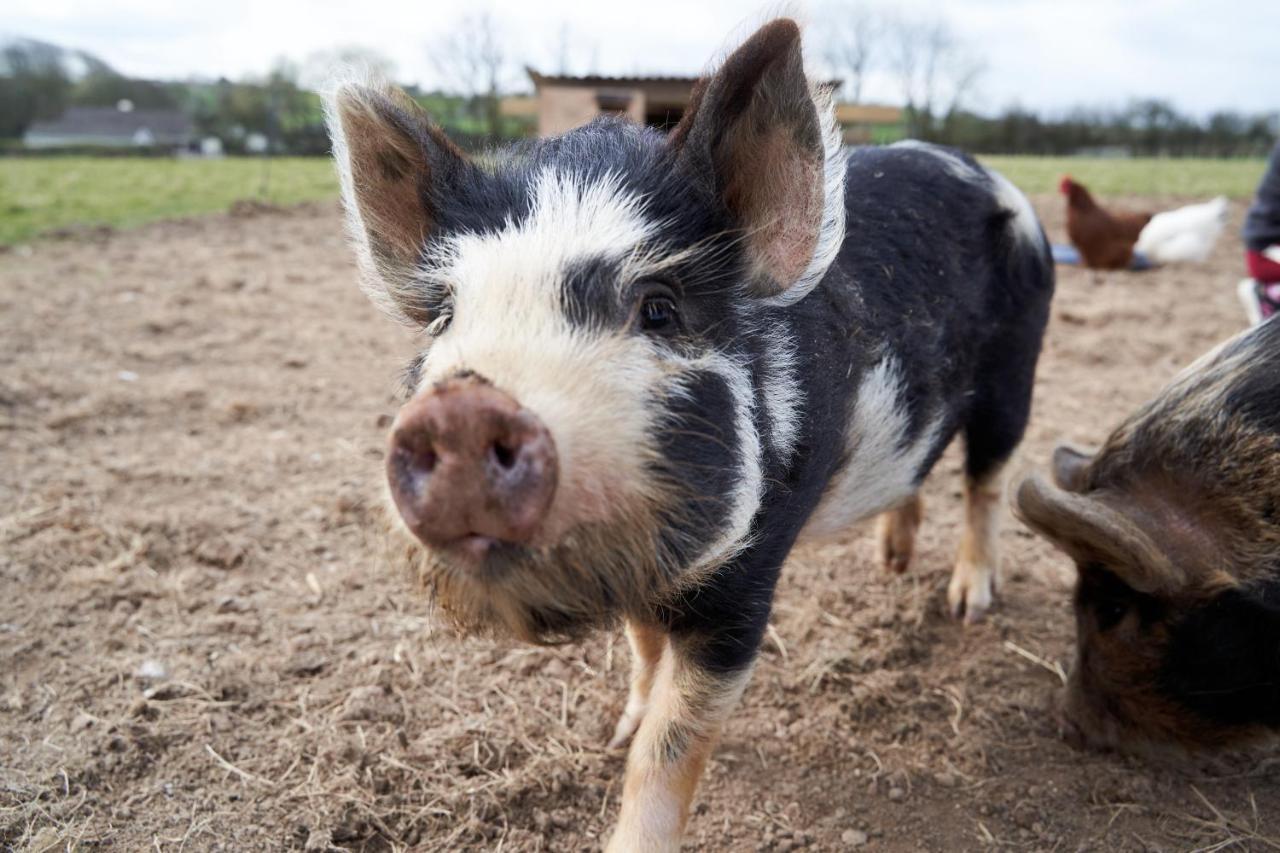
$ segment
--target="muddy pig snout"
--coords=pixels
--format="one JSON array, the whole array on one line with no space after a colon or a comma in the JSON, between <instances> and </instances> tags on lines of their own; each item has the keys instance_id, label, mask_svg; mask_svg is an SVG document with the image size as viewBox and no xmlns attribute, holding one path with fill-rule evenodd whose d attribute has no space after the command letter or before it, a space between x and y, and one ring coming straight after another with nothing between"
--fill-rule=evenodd
<instances>
[{"instance_id":1,"label":"muddy pig snout","mask_svg":"<svg viewBox=\"0 0 1280 853\"><path fill-rule=\"evenodd\" d=\"M528 543L550 509L558 478L557 454L552 437L543 423L510 396L474 376L446 381L416 395L400 410L391 431L387 470L393 500L410 531L427 546L459 549L482 557L495 542Z\"/></svg>"}]
</instances>

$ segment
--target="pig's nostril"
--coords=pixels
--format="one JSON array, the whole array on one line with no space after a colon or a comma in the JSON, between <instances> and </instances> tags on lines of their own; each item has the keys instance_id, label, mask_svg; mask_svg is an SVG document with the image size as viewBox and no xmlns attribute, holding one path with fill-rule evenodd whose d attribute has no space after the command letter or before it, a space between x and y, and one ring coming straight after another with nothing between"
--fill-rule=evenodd
<instances>
[{"instance_id":1,"label":"pig's nostril","mask_svg":"<svg viewBox=\"0 0 1280 853\"><path fill-rule=\"evenodd\" d=\"M491 454L501 468L510 470L516 464L517 456L517 449L509 446L500 441L495 441L491 447Z\"/></svg>"},{"instance_id":2,"label":"pig's nostril","mask_svg":"<svg viewBox=\"0 0 1280 853\"><path fill-rule=\"evenodd\" d=\"M436 450L432 445L422 442L410 442L401 442L393 454L398 468L406 474L420 476L432 474L439 461L439 456Z\"/></svg>"}]
</instances>

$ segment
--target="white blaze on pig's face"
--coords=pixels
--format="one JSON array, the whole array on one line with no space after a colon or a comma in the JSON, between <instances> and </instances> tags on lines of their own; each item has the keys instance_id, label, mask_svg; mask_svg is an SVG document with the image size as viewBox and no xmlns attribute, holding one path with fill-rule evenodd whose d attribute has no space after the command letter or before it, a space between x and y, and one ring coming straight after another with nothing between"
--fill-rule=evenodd
<instances>
[{"instance_id":1,"label":"white blaze on pig's face","mask_svg":"<svg viewBox=\"0 0 1280 853\"><path fill-rule=\"evenodd\" d=\"M671 372L650 340L623 327L584 326L570 321L563 298L566 276L575 263L606 260L625 272L624 260L635 255L655 226L644 218L642 200L621 190L616 179L585 183L547 169L536 177L529 216L490 233L465 233L446 237L433 246L421 274L428 286L448 289L447 314L436 323L443 328L429 347L419 379L419 390L463 372L474 373L511 395L544 422L553 436L560 460L559 487L539 541L550 545L578 524L605 521L621 509L642 506L657 497L649 484L659 400L671 391ZM634 282L623 280L595 284L616 291L619 302Z\"/></svg>"}]
</instances>

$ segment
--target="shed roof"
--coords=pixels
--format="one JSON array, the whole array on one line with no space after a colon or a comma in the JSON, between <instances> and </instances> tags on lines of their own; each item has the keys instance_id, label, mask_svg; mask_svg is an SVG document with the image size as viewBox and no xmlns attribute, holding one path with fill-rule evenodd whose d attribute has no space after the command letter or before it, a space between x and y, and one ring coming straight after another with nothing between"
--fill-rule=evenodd
<instances>
[{"instance_id":1,"label":"shed roof","mask_svg":"<svg viewBox=\"0 0 1280 853\"><path fill-rule=\"evenodd\" d=\"M703 77L682 75L632 75L628 76L594 75L551 75L543 74L532 67L526 66L526 72L537 89L546 86L566 86L622 88L673 87L690 89ZM833 90L838 90L844 81L836 79L825 82Z\"/></svg>"},{"instance_id":2,"label":"shed roof","mask_svg":"<svg viewBox=\"0 0 1280 853\"><path fill-rule=\"evenodd\" d=\"M633 86L642 86L646 84L679 84L691 86L699 80L699 76L665 75L638 75L626 76L592 75L577 76L573 75L549 75L541 73L531 67L526 67L526 71L535 87L546 85L596 86L620 87Z\"/></svg>"}]
</instances>

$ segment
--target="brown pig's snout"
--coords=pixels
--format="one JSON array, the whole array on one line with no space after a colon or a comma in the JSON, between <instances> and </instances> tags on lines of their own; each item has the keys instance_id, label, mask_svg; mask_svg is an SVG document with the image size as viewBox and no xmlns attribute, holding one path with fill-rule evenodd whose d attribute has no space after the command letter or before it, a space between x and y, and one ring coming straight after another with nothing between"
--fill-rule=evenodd
<instances>
[{"instance_id":1,"label":"brown pig's snout","mask_svg":"<svg viewBox=\"0 0 1280 853\"><path fill-rule=\"evenodd\" d=\"M409 530L425 544L436 547L456 546L482 556L493 542L526 543L533 537L550 508L558 480L558 459L553 439L544 424L509 395L475 377L449 380L417 394L401 409L392 428L386 469L393 499Z\"/></svg>"}]
</instances>

